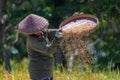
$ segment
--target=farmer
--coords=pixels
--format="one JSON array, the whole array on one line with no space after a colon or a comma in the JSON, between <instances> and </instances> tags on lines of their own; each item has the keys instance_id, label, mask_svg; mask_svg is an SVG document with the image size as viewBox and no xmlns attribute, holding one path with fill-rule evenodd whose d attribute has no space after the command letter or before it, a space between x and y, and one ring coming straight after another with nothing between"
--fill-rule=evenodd
<instances>
[{"instance_id":1,"label":"farmer","mask_svg":"<svg viewBox=\"0 0 120 80\"><path fill-rule=\"evenodd\" d=\"M29 73L31 80L53 80L53 65L54 67L53 61L54 63L53 58L53 53L55 53L56 47L57 46L58 46L63 36L62 37L62 32L60 30L56 31L55 36L52 42L50 43L48 38L47 29L48 25L49 25L48 21L44 18L40 16L33 14L31 14L29 15L19 23L18 27L19 31L27 35L28 35L27 38L27 46L26 44L29 60L29 65L28 67Z\"/></svg>"}]
</instances>

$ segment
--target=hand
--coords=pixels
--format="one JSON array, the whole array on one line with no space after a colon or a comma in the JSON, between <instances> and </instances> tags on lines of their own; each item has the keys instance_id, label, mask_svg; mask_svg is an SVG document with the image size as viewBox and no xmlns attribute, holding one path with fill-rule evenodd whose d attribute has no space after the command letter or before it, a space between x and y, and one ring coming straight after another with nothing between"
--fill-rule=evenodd
<instances>
[{"instance_id":1,"label":"hand","mask_svg":"<svg viewBox=\"0 0 120 80\"><path fill-rule=\"evenodd\" d=\"M60 38L64 37L63 36L62 29L60 29L56 31L55 36L55 37Z\"/></svg>"}]
</instances>

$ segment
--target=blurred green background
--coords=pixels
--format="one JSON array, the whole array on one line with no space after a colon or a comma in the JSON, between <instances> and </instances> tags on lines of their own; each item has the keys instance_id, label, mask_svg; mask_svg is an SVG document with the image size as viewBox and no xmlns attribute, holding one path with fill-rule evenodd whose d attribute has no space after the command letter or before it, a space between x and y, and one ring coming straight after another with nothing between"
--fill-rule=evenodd
<instances>
[{"instance_id":1,"label":"blurred green background","mask_svg":"<svg viewBox=\"0 0 120 80\"><path fill-rule=\"evenodd\" d=\"M5 62L9 64L9 63L6 59L6 58L9 59L9 58L13 59L17 62L19 62L25 57L27 57L27 54L25 46L26 42L26 36L20 33L18 33L17 26L20 21L29 14L31 13L39 15L44 17L48 19L50 23L49 29L50 28L59 28L60 23L65 19L69 17L76 12L82 13L81 12L94 15L98 17L99 21L99 24L95 32L89 37L93 42L97 39L101 40L95 45L96 54L101 52L101 50L103 54L104 52L104 56L99 56L97 61L95 65L96 65L101 68L109 67L108 66L108 65L120 62L120 0L0 0L0 65L1 65Z\"/></svg>"}]
</instances>

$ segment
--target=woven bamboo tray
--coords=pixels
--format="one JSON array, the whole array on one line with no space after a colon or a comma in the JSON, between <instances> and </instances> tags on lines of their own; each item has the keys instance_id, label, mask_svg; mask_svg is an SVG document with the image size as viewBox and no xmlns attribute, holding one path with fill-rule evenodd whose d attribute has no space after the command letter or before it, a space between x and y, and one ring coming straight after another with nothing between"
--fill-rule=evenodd
<instances>
[{"instance_id":1,"label":"woven bamboo tray","mask_svg":"<svg viewBox=\"0 0 120 80\"><path fill-rule=\"evenodd\" d=\"M63 30L61 31L66 35L64 36L68 35L66 36L71 35L69 36L74 35L84 36L90 33L95 29L98 24L98 18L96 16L88 14L78 14L80 15L75 15L70 17L62 22L59 27Z\"/></svg>"}]
</instances>

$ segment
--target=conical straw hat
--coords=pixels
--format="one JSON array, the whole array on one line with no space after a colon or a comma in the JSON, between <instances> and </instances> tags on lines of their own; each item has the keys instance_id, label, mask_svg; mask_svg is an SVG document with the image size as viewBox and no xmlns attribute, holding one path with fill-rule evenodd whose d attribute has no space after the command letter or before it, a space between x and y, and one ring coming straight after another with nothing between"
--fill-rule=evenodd
<instances>
[{"instance_id":1,"label":"conical straw hat","mask_svg":"<svg viewBox=\"0 0 120 80\"><path fill-rule=\"evenodd\" d=\"M49 24L48 20L43 17L33 14L30 14L22 20L18 25L18 30L24 34L30 35L31 34L35 33L36 32L43 31L46 26L47 28Z\"/></svg>"},{"instance_id":2,"label":"conical straw hat","mask_svg":"<svg viewBox=\"0 0 120 80\"><path fill-rule=\"evenodd\" d=\"M69 33L71 34L74 33L72 34L77 34L81 36L87 35L88 34L94 30L98 24L98 18L96 16L88 14L77 14L79 15L75 15L70 17L62 22L59 27L62 28L62 31L69 34Z\"/></svg>"}]
</instances>

